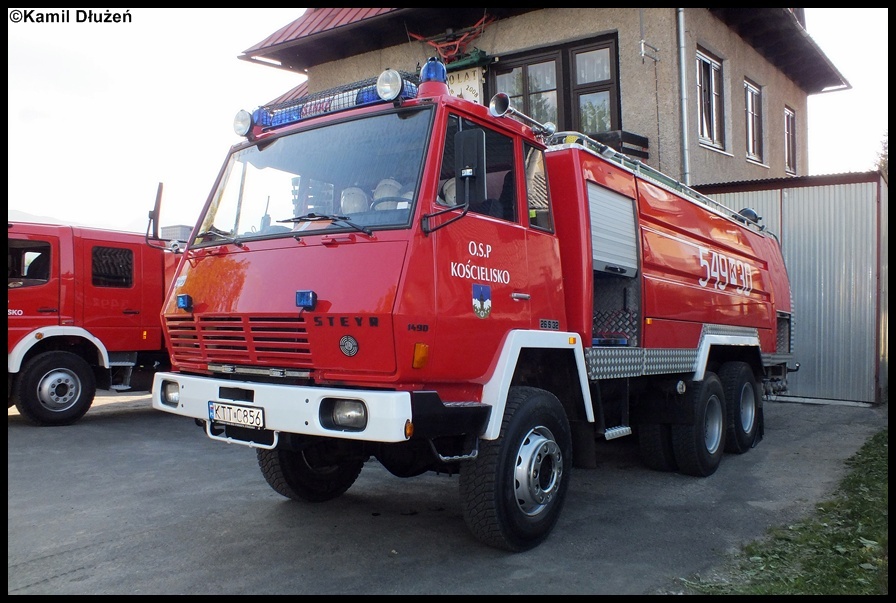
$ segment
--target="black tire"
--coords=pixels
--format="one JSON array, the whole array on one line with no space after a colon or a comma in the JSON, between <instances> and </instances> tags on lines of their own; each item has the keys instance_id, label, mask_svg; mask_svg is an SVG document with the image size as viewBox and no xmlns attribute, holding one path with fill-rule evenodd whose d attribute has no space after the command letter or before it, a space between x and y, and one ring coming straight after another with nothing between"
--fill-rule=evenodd
<instances>
[{"instance_id":1,"label":"black tire","mask_svg":"<svg viewBox=\"0 0 896 603\"><path fill-rule=\"evenodd\" d=\"M761 422L762 402L759 386L750 366L744 362L728 362L723 365L719 372L727 408L727 427L725 451L730 453L741 454L748 451L758 441L757 436Z\"/></svg>"},{"instance_id":2,"label":"black tire","mask_svg":"<svg viewBox=\"0 0 896 603\"><path fill-rule=\"evenodd\" d=\"M674 454L672 439L671 425L659 423L641 423L638 427L638 440L640 456L645 465L654 470L668 472L677 471L678 467Z\"/></svg>"},{"instance_id":3,"label":"black tire","mask_svg":"<svg viewBox=\"0 0 896 603\"><path fill-rule=\"evenodd\" d=\"M20 415L35 425L50 426L60 426L73 424L85 415L93 403L96 393L96 380L93 371L84 359L69 352L53 351L38 355L25 364L13 387L12 399Z\"/></svg>"},{"instance_id":4,"label":"black tire","mask_svg":"<svg viewBox=\"0 0 896 603\"><path fill-rule=\"evenodd\" d=\"M693 421L682 424L672 424L672 442L675 459L681 473L701 477L709 476L717 470L724 452L726 429L726 406L721 382L716 374L707 371L702 382L691 382L685 403L693 414Z\"/></svg>"},{"instance_id":5,"label":"black tire","mask_svg":"<svg viewBox=\"0 0 896 603\"><path fill-rule=\"evenodd\" d=\"M298 449L256 449L258 463L262 473L269 485L278 493L290 499L307 502L322 502L334 499L346 492L358 478L364 463L363 459L346 457L335 454L333 446L326 440L320 439Z\"/></svg>"},{"instance_id":6,"label":"black tire","mask_svg":"<svg viewBox=\"0 0 896 603\"><path fill-rule=\"evenodd\" d=\"M572 467L572 436L567 416L559 400L551 393L533 387L512 387L509 393L499 437L493 441L481 441L477 458L461 464L459 484L465 522L475 537L489 546L514 552L529 550L545 540L557 522L565 500L569 482L568 469Z\"/></svg>"}]
</instances>

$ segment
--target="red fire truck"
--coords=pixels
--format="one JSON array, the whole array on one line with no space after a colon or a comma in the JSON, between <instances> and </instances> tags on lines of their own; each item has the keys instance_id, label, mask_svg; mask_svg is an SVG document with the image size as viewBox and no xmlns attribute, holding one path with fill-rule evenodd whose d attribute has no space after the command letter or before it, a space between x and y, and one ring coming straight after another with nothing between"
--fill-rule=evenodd
<instances>
[{"instance_id":1,"label":"red fire truck","mask_svg":"<svg viewBox=\"0 0 896 603\"><path fill-rule=\"evenodd\" d=\"M153 408L195 419L211 440L254 447L261 472L275 492L298 501L321 502L340 496L355 482L366 462L375 460L397 477L414 477L430 471L457 475L466 524L481 542L510 551L528 550L546 539L561 514L573 467L595 467L598 440L632 435L649 467L702 477L715 473L724 453L745 453L761 439L763 394L785 391L791 353L791 294L779 242L761 226L755 212L731 210L582 134L559 132L511 108L507 95L497 94L488 107L450 96L442 63L432 58L415 78L390 69L371 79L284 104L239 113L234 126L247 140L232 148L195 228L161 316L174 370L154 376Z\"/></svg>"},{"instance_id":2,"label":"red fire truck","mask_svg":"<svg viewBox=\"0 0 896 603\"><path fill-rule=\"evenodd\" d=\"M97 388L116 391L137 390L150 391L154 371L171 368L162 335L160 312L178 258L161 244L147 245L148 237L135 233L63 225L8 222L8 407L15 405L22 416L36 425L69 425L79 420L91 408Z\"/></svg>"}]
</instances>

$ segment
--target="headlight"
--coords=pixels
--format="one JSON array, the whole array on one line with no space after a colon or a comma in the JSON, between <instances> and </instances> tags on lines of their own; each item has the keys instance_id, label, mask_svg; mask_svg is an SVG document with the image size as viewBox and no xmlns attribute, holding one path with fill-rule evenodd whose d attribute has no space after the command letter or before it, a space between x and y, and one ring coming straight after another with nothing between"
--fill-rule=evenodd
<instances>
[{"instance_id":1,"label":"headlight","mask_svg":"<svg viewBox=\"0 0 896 603\"><path fill-rule=\"evenodd\" d=\"M235 133L239 136L246 136L250 131L252 124L252 116L247 110L240 110L236 115L234 119L233 125Z\"/></svg>"},{"instance_id":2,"label":"headlight","mask_svg":"<svg viewBox=\"0 0 896 603\"><path fill-rule=\"evenodd\" d=\"M179 395L180 389L177 382L167 381L168 380L162 382L160 394L160 398L162 403L169 406L176 407L179 405Z\"/></svg>"},{"instance_id":3,"label":"headlight","mask_svg":"<svg viewBox=\"0 0 896 603\"><path fill-rule=\"evenodd\" d=\"M340 398L329 398L322 401L319 418L322 426L328 429L357 432L365 430L368 420L368 416L365 404L359 400Z\"/></svg>"},{"instance_id":4,"label":"headlight","mask_svg":"<svg viewBox=\"0 0 896 603\"><path fill-rule=\"evenodd\" d=\"M398 97L402 90L403 80L399 72L393 69L387 69L379 75L376 85L377 93L381 99L388 101L393 100Z\"/></svg>"}]
</instances>

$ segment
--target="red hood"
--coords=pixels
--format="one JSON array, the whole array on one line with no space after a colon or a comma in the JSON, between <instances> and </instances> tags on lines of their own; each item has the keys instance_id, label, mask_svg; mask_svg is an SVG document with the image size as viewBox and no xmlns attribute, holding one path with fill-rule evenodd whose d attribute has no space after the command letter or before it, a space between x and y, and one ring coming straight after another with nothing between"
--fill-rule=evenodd
<instances>
[{"instance_id":1,"label":"red hood","mask_svg":"<svg viewBox=\"0 0 896 603\"><path fill-rule=\"evenodd\" d=\"M365 236L346 235L325 246L320 239L262 241L189 251L164 310L174 365L183 370L204 370L211 363L277 368L314 368L319 371L351 375L354 366L363 367L366 373L387 374L395 372L395 347L392 332L392 313L407 246L406 241L370 241ZM314 290L318 302L312 311L296 307L296 291ZM177 308L177 295L188 294L192 299L192 313Z\"/></svg>"}]
</instances>

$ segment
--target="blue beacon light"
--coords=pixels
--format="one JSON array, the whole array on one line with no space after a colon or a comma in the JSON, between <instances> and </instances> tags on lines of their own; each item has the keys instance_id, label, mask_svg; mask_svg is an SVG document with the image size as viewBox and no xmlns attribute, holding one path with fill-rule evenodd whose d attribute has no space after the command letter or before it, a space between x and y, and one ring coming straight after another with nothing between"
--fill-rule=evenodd
<instances>
[{"instance_id":1,"label":"blue beacon light","mask_svg":"<svg viewBox=\"0 0 896 603\"><path fill-rule=\"evenodd\" d=\"M305 310L311 311L315 308L317 300L317 295L315 291L311 290L296 290L296 306Z\"/></svg>"},{"instance_id":2,"label":"blue beacon light","mask_svg":"<svg viewBox=\"0 0 896 603\"><path fill-rule=\"evenodd\" d=\"M193 302L192 297L188 294L178 294L176 300L177 308L188 312L192 312L193 308Z\"/></svg>"},{"instance_id":3,"label":"blue beacon light","mask_svg":"<svg viewBox=\"0 0 896 603\"><path fill-rule=\"evenodd\" d=\"M436 96L448 94L447 75L447 71L444 64L434 57L430 57L421 70L420 75L419 96Z\"/></svg>"}]
</instances>

